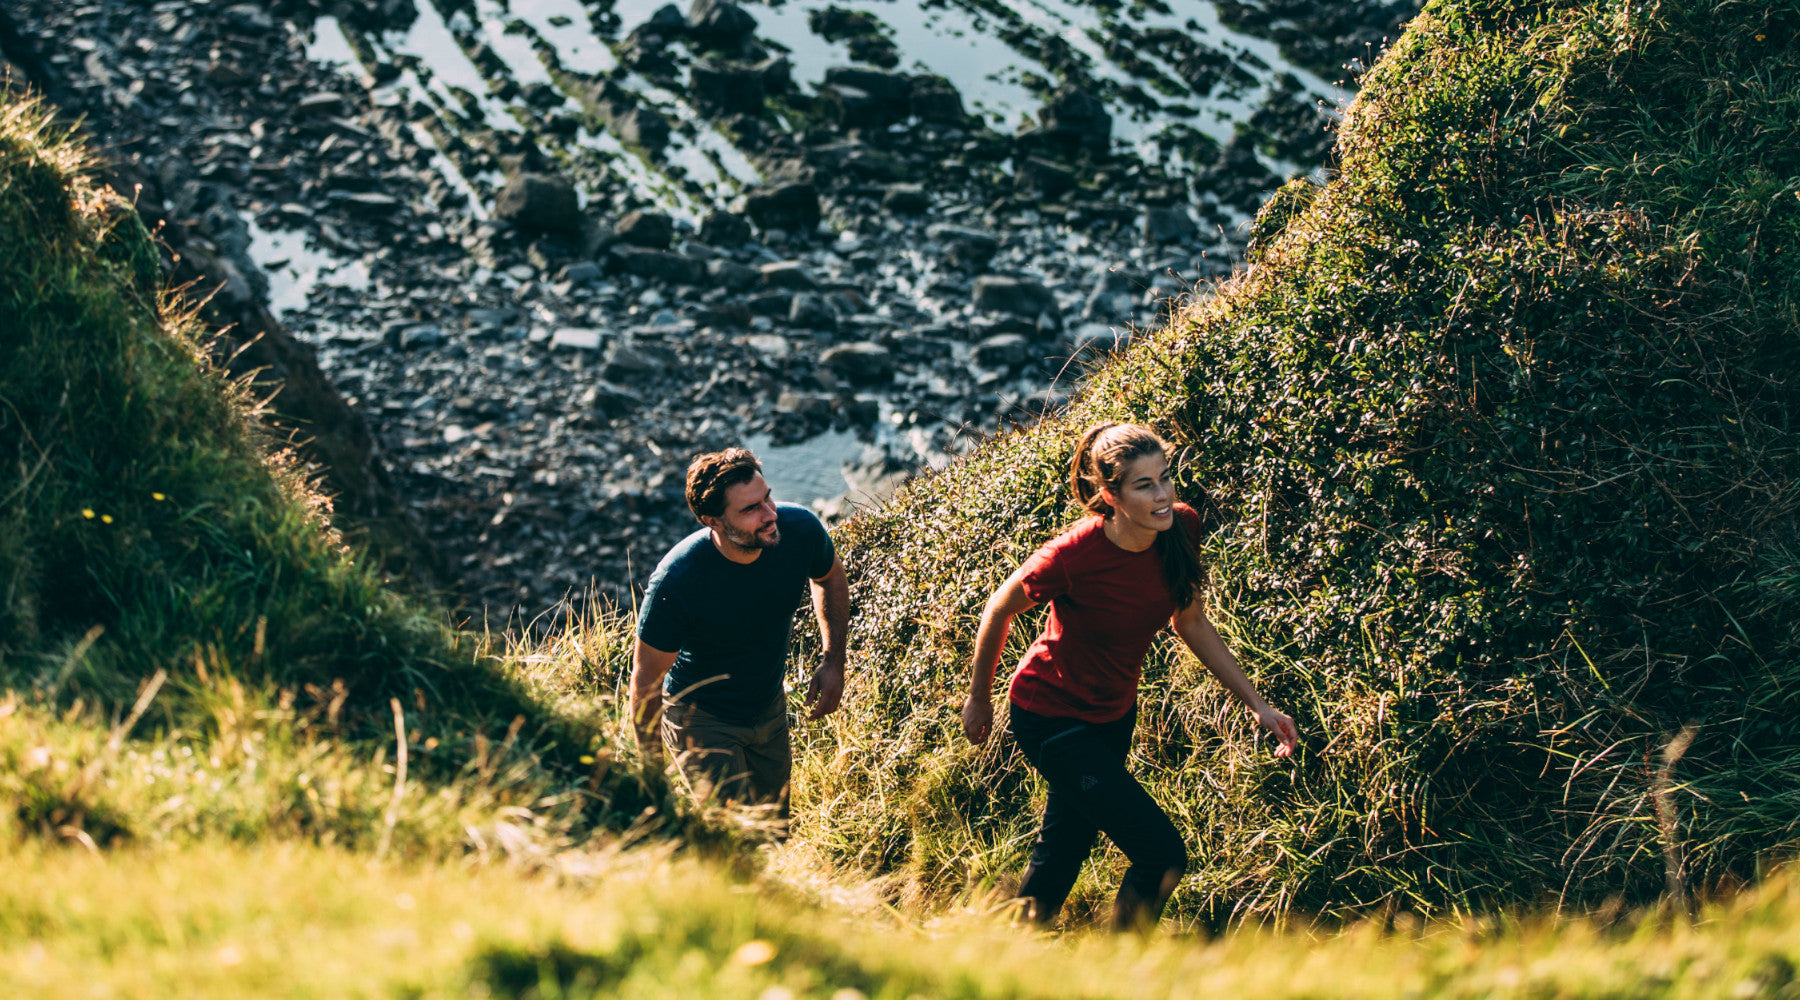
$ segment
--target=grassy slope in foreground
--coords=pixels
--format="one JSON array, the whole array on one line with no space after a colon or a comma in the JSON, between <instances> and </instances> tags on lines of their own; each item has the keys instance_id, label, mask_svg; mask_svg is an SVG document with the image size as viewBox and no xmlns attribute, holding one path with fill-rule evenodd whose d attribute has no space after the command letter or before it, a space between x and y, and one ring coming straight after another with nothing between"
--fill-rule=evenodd
<instances>
[{"instance_id":1,"label":"grassy slope in foreground","mask_svg":"<svg viewBox=\"0 0 1800 1000\"><path fill-rule=\"evenodd\" d=\"M664 781L609 763L607 721L581 687L584 666L607 659L605 629L542 660L565 692L560 703L524 673L521 656L504 663L446 625L443 614L397 595L327 525L323 502L265 438L243 392L207 361L194 316L160 294L159 256L130 205L84 178L81 148L52 126L40 105L0 96L0 717L0 838L24 834L96 845L281 835L423 857L519 852L543 856L628 824L641 833L688 828Z\"/></svg>"},{"instance_id":2,"label":"grassy slope in foreground","mask_svg":"<svg viewBox=\"0 0 1800 1000\"><path fill-rule=\"evenodd\" d=\"M1212 610L1263 691L1300 720L1306 751L1283 763L1189 656L1163 645L1148 662L1134 766L1185 829L1193 860L1174 909L1189 918L1393 906L1430 908L1545 898L1650 897L1675 880L1706 886L1754 876L1770 851L1793 840L1800 811L1798 522L1800 456L1794 431L1800 256L1800 10L1793 2L1435 0L1367 77L1339 132L1340 171L1324 188L1290 184L1260 216L1252 267L1095 376L1067 415L992 444L848 526L843 545L854 576L856 672L846 712L802 749L798 810L825 853L934 897L995 884L1022 867L1042 790L1006 743L978 752L961 743L956 710L980 603L1009 570L1072 517L1062 479L1073 434L1099 418L1153 421L1180 442L1184 494L1207 507ZM1117 881L1122 860L1109 852L1077 891L1089 906ZM1695 737L1676 763L1664 749L1689 724ZM1037 622L1015 628L1013 657Z\"/></svg>"},{"instance_id":3,"label":"grassy slope in foreground","mask_svg":"<svg viewBox=\"0 0 1800 1000\"><path fill-rule=\"evenodd\" d=\"M498 867L372 865L366 857L292 842L109 853L0 849L0 993L10 996L159 997L490 997L572 1000L595 998L1003 998L1151 998L1249 996L1269 998L1524 998L1565 997L1790 998L1800 942L1800 890L1783 877L1688 922L1477 919L1382 932L1378 921L1333 932L1242 932L1213 941L1100 935L1037 939L980 919L950 918L925 929L901 924L879 911L854 915L782 887L733 887L707 866L650 852L592 856L582 877L559 879Z\"/></svg>"}]
</instances>

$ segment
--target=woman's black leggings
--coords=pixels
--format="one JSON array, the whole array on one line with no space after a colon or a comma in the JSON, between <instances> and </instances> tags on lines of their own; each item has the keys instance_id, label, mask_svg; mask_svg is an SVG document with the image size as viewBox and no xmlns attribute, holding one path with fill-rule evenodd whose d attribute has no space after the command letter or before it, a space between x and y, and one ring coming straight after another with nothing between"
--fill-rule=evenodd
<instances>
[{"instance_id":1,"label":"woman's black leggings","mask_svg":"<svg viewBox=\"0 0 1800 1000\"><path fill-rule=\"evenodd\" d=\"M1104 832L1131 862L1119 890L1113 919L1121 926L1155 921L1187 863L1183 839L1169 818L1126 768L1136 716L1136 708L1117 721L1098 723L1039 715L1012 704L1009 728L1027 758L1047 779L1050 788L1043 821L1019 895L1028 900L1029 914L1045 924L1055 919L1095 843L1097 833Z\"/></svg>"}]
</instances>

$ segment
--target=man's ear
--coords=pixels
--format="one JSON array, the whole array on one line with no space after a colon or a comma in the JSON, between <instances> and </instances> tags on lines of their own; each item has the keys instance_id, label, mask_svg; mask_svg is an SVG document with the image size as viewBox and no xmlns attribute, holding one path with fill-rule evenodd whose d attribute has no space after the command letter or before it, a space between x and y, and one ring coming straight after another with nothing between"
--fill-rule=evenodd
<instances>
[{"instance_id":1,"label":"man's ear","mask_svg":"<svg viewBox=\"0 0 1800 1000\"><path fill-rule=\"evenodd\" d=\"M722 526L722 520L718 518L704 515L698 515L698 519L703 526L712 530L720 530Z\"/></svg>"}]
</instances>

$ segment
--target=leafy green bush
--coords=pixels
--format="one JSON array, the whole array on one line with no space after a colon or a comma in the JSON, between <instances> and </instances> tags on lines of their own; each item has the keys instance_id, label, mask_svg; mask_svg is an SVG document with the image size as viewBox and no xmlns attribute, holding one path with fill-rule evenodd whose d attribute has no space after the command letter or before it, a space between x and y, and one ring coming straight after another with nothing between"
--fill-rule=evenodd
<instances>
[{"instance_id":1,"label":"leafy green bush","mask_svg":"<svg viewBox=\"0 0 1800 1000\"><path fill-rule=\"evenodd\" d=\"M826 852L931 896L994 885L1023 865L1042 789L1006 745L977 752L961 744L955 713L981 601L1031 549L1073 518L1061 480L1074 434L1099 418L1152 421L1180 442L1184 493L1205 510L1213 614L1265 694L1300 720L1307 747L1293 763L1278 761L1188 654L1162 644L1148 663L1135 765L1186 831L1194 860L1175 911L1213 922L1301 909L1332 914L1381 905L1430 909L1538 899L1638 898L1746 879L1795 836L1800 803L1800 538L1796 377L1800 369L1800 6L1790 2L1435 0L1368 76L1340 129L1337 174L1319 190L1288 189L1258 222L1251 265L1093 378L1066 415L995 442L846 527L842 544L853 573L857 673L846 714L806 747L797 808ZM1110 854L1078 892L1091 904L1123 866Z\"/></svg>"}]
</instances>

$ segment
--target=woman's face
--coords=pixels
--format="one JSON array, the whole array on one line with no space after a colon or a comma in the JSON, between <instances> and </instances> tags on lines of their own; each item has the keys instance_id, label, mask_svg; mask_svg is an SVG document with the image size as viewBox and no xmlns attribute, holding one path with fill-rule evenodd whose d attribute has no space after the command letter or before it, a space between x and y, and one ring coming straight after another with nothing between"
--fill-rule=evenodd
<instances>
[{"instance_id":1,"label":"woman's face","mask_svg":"<svg viewBox=\"0 0 1800 1000\"><path fill-rule=\"evenodd\" d=\"M1175 493L1168 462L1165 455L1159 451L1137 457L1126 464L1121 484L1116 494L1111 490L1106 490L1106 497L1116 516L1132 526L1159 532L1169 529L1173 525Z\"/></svg>"}]
</instances>

